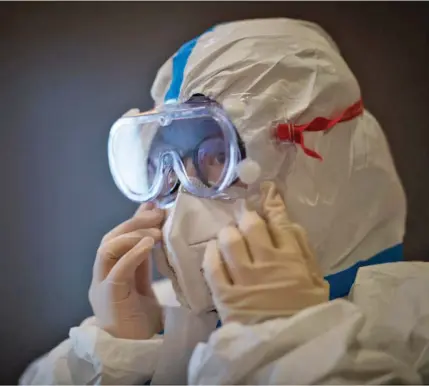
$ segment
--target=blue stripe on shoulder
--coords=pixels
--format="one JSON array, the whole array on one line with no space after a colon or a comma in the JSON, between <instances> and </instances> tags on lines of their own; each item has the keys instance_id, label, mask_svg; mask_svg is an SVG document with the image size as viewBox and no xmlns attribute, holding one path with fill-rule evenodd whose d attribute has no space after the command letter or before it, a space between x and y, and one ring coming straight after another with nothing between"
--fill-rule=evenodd
<instances>
[{"instance_id":1,"label":"blue stripe on shoulder","mask_svg":"<svg viewBox=\"0 0 429 386\"><path fill-rule=\"evenodd\" d=\"M399 244L395 246L385 250L367 260L358 262L349 268L334 274L324 277L330 283L330 300L340 298L348 295L356 277L358 269L364 266L382 264L403 261L403 244Z\"/></svg>"},{"instance_id":2,"label":"blue stripe on shoulder","mask_svg":"<svg viewBox=\"0 0 429 386\"><path fill-rule=\"evenodd\" d=\"M177 52L174 56L172 60L173 67L172 70L172 77L171 81L170 86L164 98L164 102L171 100L177 100L180 94L181 88L183 83L184 75L184 71L190 56L193 50L197 43L200 36L184 44ZM215 27L211 27L207 32L211 31Z\"/></svg>"},{"instance_id":3,"label":"blue stripe on shoulder","mask_svg":"<svg viewBox=\"0 0 429 386\"><path fill-rule=\"evenodd\" d=\"M348 295L356 277L359 268L365 266L396 262L403 261L403 244L400 244L385 250L367 260L359 262L345 270L325 277L325 279L330 283L330 300L343 297ZM222 324L221 320L218 320L216 328L220 328ZM162 331L158 334L163 335L165 331Z\"/></svg>"}]
</instances>

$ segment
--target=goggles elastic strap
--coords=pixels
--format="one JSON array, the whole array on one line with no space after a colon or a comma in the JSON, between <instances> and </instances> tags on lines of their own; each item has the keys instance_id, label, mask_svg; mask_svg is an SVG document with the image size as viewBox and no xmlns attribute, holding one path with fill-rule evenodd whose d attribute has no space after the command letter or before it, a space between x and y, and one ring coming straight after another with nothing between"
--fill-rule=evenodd
<instances>
[{"instance_id":1,"label":"goggles elastic strap","mask_svg":"<svg viewBox=\"0 0 429 386\"><path fill-rule=\"evenodd\" d=\"M304 143L304 139L303 132L307 131L311 132L326 131L334 127L337 123L349 121L359 116L363 113L364 109L363 103L361 99L349 107L336 117L332 119L321 117L317 117L307 124L302 125L286 124L287 123L279 124L276 128L276 138L282 141L288 141L299 144L305 153L310 157L322 160L322 157L315 151L306 147Z\"/></svg>"}]
</instances>

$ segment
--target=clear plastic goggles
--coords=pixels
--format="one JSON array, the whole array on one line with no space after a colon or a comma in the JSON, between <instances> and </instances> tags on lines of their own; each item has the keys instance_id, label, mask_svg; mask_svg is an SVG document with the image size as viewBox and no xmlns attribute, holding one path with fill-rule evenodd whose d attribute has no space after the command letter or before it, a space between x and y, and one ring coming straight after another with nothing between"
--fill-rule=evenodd
<instances>
[{"instance_id":1,"label":"clear plastic goggles","mask_svg":"<svg viewBox=\"0 0 429 386\"><path fill-rule=\"evenodd\" d=\"M127 114L114 123L110 132L108 146L109 166L115 182L119 189L130 199L137 202L157 201L162 206L174 200L180 185L188 192L199 197L210 198L222 197L223 193L236 179L236 167L244 155L244 149L239 139L234 126L220 105L203 96L196 96L187 102L178 104L167 104L154 110L144 113Z\"/></svg>"}]
</instances>

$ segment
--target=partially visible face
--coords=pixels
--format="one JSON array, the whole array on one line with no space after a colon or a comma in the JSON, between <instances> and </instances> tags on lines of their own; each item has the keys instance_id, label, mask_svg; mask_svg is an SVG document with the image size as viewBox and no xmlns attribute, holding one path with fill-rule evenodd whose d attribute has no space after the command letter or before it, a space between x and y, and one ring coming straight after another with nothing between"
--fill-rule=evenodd
<instances>
[{"instance_id":1,"label":"partially visible face","mask_svg":"<svg viewBox=\"0 0 429 386\"><path fill-rule=\"evenodd\" d=\"M194 177L207 186L217 183L221 177L224 168L226 152L226 144L221 130L213 120L205 119L201 119L192 121L192 125L187 122L175 122L169 126L161 128L157 133L152 141L148 159L148 175L149 181L153 180L163 155L170 150L174 151L178 153L184 165L188 177ZM166 185L163 193L167 193L176 187L178 183L177 179L173 170L170 170Z\"/></svg>"}]
</instances>

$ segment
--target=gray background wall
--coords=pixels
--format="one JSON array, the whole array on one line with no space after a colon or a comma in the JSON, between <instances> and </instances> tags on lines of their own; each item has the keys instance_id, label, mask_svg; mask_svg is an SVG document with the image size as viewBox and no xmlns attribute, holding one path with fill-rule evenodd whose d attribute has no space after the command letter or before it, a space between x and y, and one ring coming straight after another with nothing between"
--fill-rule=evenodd
<instances>
[{"instance_id":1,"label":"gray background wall","mask_svg":"<svg viewBox=\"0 0 429 386\"><path fill-rule=\"evenodd\" d=\"M427 3L302 3L243 3L120 3L4 3L0 4L0 312L0 383L14 383L29 361L51 348L67 335L68 329L91 313L87 296L95 250L103 234L131 214L135 207L118 192L110 177L106 156L106 139L111 123L130 107L151 108L149 89L157 68L183 43L219 22L243 18L286 16L302 18L318 22L334 37L361 83L366 106L376 115L386 130L409 200L409 212L406 251L408 259L419 259L429 256L428 222L429 169L428 85L428 34L429 16Z\"/></svg>"}]
</instances>

